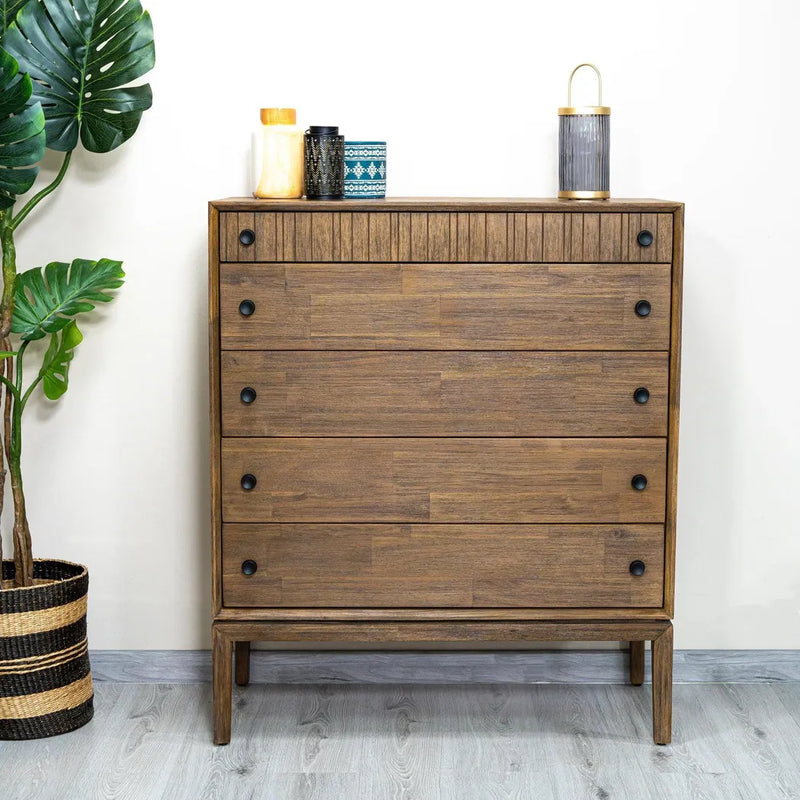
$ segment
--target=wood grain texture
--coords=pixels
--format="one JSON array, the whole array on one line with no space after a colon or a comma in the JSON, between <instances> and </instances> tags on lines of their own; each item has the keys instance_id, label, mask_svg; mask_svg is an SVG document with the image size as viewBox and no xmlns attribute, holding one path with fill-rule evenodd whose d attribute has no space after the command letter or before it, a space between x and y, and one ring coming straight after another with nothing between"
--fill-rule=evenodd
<instances>
[{"instance_id":1,"label":"wood grain texture","mask_svg":"<svg viewBox=\"0 0 800 800\"><path fill-rule=\"evenodd\" d=\"M220 215L216 208L210 203L209 210L209 215L216 213L218 218L219 238L219 261L240 261L238 252L239 242L238 238L240 231L238 218L238 214L230 214Z\"/></svg>"},{"instance_id":2,"label":"wood grain texture","mask_svg":"<svg viewBox=\"0 0 800 800\"><path fill-rule=\"evenodd\" d=\"M479 262L617 262L667 263L671 260L672 213L587 213L558 211L523 213L477 210L461 214L453 221L451 212L416 210L399 215L385 211L334 213L316 205L295 212L253 211L222 212L224 237L220 244L220 259L229 262L287 262L296 261L333 262ZM650 246L639 245L636 235L646 228L655 238ZM238 237L243 229L255 232L255 242L246 246ZM283 235L289 215L293 224L293 237L289 241ZM340 224L347 217L347 225Z\"/></svg>"},{"instance_id":3,"label":"wood grain texture","mask_svg":"<svg viewBox=\"0 0 800 800\"><path fill-rule=\"evenodd\" d=\"M382 349L465 350L636 350L667 351L670 345L670 265L502 265L392 264L313 265L222 264L220 282L221 348L237 350L301 349L364 350ZM644 319L635 313L635 304L644 298L651 303L652 312ZM247 298L256 304L255 312L246 318L239 313L239 304Z\"/></svg>"},{"instance_id":4,"label":"wood grain texture","mask_svg":"<svg viewBox=\"0 0 800 800\"><path fill-rule=\"evenodd\" d=\"M478 685L429 685L413 680L384 686L257 686L234 690L236 729L229 747L211 748L207 708L212 694L207 684L171 686L97 684L95 721L65 737L3 744L0 755L4 797L15 800L59 800L72 797L129 800L224 800L265 797L286 800L343 800L415 797L427 800L483 800L495 798L654 800L770 800L800 795L800 727L792 711L800 707L800 685L773 686L684 685L675 687L676 720L674 745L657 748L640 734L649 724L649 687L513 685L485 682Z\"/></svg>"},{"instance_id":5,"label":"wood grain texture","mask_svg":"<svg viewBox=\"0 0 800 800\"><path fill-rule=\"evenodd\" d=\"M220 380L220 328L219 305L219 267L220 231L219 214L212 204L208 205L208 317L209 379L209 433L211 445L209 455L210 507L212 566L212 601L213 613L218 613L222 605L221 564L221 475L220 454L218 444L221 434Z\"/></svg>"},{"instance_id":6,"label":"wood grain texture","mask_svg":"<svg viewBox=\"0 0 800 800\"><path fill-rule=\"evenodd\" d=\"M683 206L663 201L409 200L335 203L220 201L218 231L220 344L225 362L213 369L227 439L211 429L222 457L222 485L211 476L215 502L224 499L226 567L214 567L237 605L216 606L215 651L224 638L227 663L215 671L215 683L230 686L232 645L253 640L344 642L353 647L386 642L413 643L602 639L631 642L630 677L638 683L645 668L643 640L654 640L654 737L669 737L671 653L677 423ZM609 539L604 526L620 530L647 528L648 570L638 583L621 568L632 559L630 538ZM590 740L583 736L578 771L599 797L606 782ZM404 776L415 756L393 745L387 749L395 793L420 793ZM325 699L312 710L314 747L328 733L329 705ZM400 697L396 720L406 741L415 704ZM241 561L255 550L260 567L250 580L240 574ZM500 796L517 795L523 784L516 778L495 783ZM644 408L633 405L632 390L648 383L652 398ZM238 396L244 380L258 392L256 402L245 408ZM259 477L254 491L244 493L238 482L245 470ZM652 314L639 319L632 309L640 298L652 303ZM257 312L245 319L237 310L242 299L254 300ZM648 475L644 494L629 487L633 473ZM579 726L583 711L577 703L562 711ZM638 362L654 370L629 387ZM570 796L573 778L558 782L563 796ZM252 245L240 241L242 229L255 231ZM229 736L229 722L217 720L216 731ZM652 244L638 242L642 229L653 233ZM370 796L381 796L383 786L369 783ZM696 775L690 771L686 786L694 791ZM616 718L604 726L611 733L620 726Z\"/></svg>"},{"instance_id":7,"label":"wood grain texture","mask_svg":"<svg viewBox=\"0 0 800 800\"><path fill-rule=\"evenodd\" d=\"M674 222L671 229L674 233L672 268L671 312L670 329L670 377L669 400L669 421L667 463L667 501L666 516L664 606L672 617L674 610L677 504L679 430L682 318L684 209L682 205L675 211Z\"/></svg>"},{"instance_id":8,"label":"wood grain texture","mask_svg":"<svg viewBox=\"0 0 800 800\"><path fill-rule=\"evenodd\" d=\"M256 641L280 643L303 642L357 642L362 644L385 642L429 644L451 642L456 643L562 641L616 641L655 640L668 628L669 620L628 619L623 621L545 621L460 622L454 623L381 621L325 622L301 621L297 622L229 621L214 623L214 629L224 639L230 641Z\"/></svg>"},{"instance_id":9,"label":"wood grain texture","mask_svg":"<svg viewBox=\"0 0 800 800\"><path fill-rule=\"evenodd\" d=\"M308 211L294 213L294 248L295 256L298 260L305 261L311 261L314 257L313 253L312 230L312 213ZM279 254L280 260L284 260L285 254Z\"/></svg>"},{"instance_id":10,"label":"wood grain texture","mask_svg":"<svg viewBox=\"0 0 800 800\"><path fill-rule=\"evenodd\" d=\"M645 651L644 642L630 642L629 672L631 684L636 686L640 685L644 682L645 672Z\"/></svg>"},{"instance_id":11,"label":"wood grain texture","mask_svg":"<svg viewBox=\"0 0 800 800\"><path fill-rule=\"evenodd\" d=\"M352 216L352 238L351 249L353 261L367 261L371 260L369 221L372 215L364 212L354 212ZM387 252L377 253L376 261L384 261L389 260L389 253Z\"/></svg>"},{"instance_id":12,"label":"wood grain texture","mask_svg":"<svg viewBox=\"0 0 800 800\"><path fill-rule=\"evenodd\" d=\"M3 797L9 800L54 800L73 797L130 800L171 796L170 776L173 758L165 752L164 741L168 737L173 747L200 727L208 740L208 722L198 725L198 706L187 701L200 687L182 687L181 691L169 685L126 686L107 684L95 689L95 716L93 722L74 732L75 736L65 736L22 742L4 742L0 750L0 772L3 776Z\"/></svg>"},{"instance_id":13,"label":"wood grain texture","mask_svg":"<svg viewBox=\"0 0 800 800\"><path fill-rule=\"evenodd\" d=\"M360 735L354 735L348 730L350 721L347 716L354 710L360 719L369 713L369 703L362 697L350 698L348 690L329 685L321 685L291 702L292 694L280 693L275 699L279 702L278 715L284 717L291 713L298 722L299 736L296 741L282 738L275 741L270 757L284 771L297 774L320 773L324 775L347 775L352 769L352 765L362 757L364 743ZM305 786L303 796L314 796L313 792L317 787L312 783ZM263 709L269 717L272 711L268 706ZM351 699L357 700L352 707L347 701ZM253 733L258 736L258 724ZM345 794L341 797L356 796Z\"/></svg>"},{"instance_id":14,"label":"wood grain texture","mask_svg":"<svg viewBox=\"0 0 800 800\"><path fill-rule=\"evenodd\" d=\"M511 436L667 436L668 353L376 352L225 351L221 358L222 435L227 436ZM644 405L636 402L633 395L638 387L648 388L651 397ZM240 392L248 386L256 391L255 401L243 403Z\"/></svg>"},{"instance_id":15,"label":"wood grain texture","mask_svg":"<svg viewBox=\"0 0 800 800\"><path fill-rule=\"evenodd\" d=\"M666 444L664 439L468 439L302 438L222 439L222 518L228 522L521 522L664 523ZM248 492L239 483L244 474L253 474L259 482ZM647 476L646 490L636 491L630 484L635 474Z\"/></svg>"},{"instance_id":16,"label":"wood grain texture","mask_svg":"<svg viewBox=\"0 0 800 800\"><path fill-rule=\"evenodd\" d=\"M376 261L386 259L391 260L392 236L391 215L387 214L369 214L368 219L369 253L369 261ZM339 259L333 258L334 261Z\"/></svg>"},{"instance_id":17,"label":"wood grain texture","mask_svg":"<svg viewBox=\"0 0 800 800\"><path fill-rule=\"evenodd\" d=\"M789 723L796 723L796 718L787 707L800 707L800 685L796 684L777 687L729 685L711 685L703 693L698 686L691 687L693 700L702 704L702 716L689 712L689 724L701 722L703 731L714 736L714 732L725 731L727 735L720 739L713 751L723 770L733 757L740 769L737 782L742 798L781 797L800 797L800 750L797 745L796 732ZM677 719L675 740L684 741L684 715L688 710L677 691L680 713ZM682 766L689 760L676 746L671 751L679 750L673 759ZM703 780L696 766L693 771L697 781ZM780 700L784 698L789 701L785 706ZM698 734L703 737L698 725Z\"/></svg>"},{"instance_id":18,"label":"wood grain texture","mask_svg":"<svg viewBox=\"0 0 800 800\"><path fill-rule=\"evenodd\" d=\"M304 210L334 211L351 213L355 211L382 212L399 212L442 211L467 213L471 211L560 212L568 213L605 212L628 213L639 211L672 213L681 203L662 199L616 198L597 200L573 200L554 198L451 197L389 197L382 199L306 200L300 199L266 199L247 197L229 197L212 201L212 205L220 211L248 212L257 211L271 211L296 212Z\"/></svg>"},{"instance_id":19,"label":"wood grain texture","mask_svg":"<svg viewBox=\"0 0 800 800\"><path fill-rule=\"evenodd\" d=\"M357 609L316 607L272 608L223 607L214 618L223 621L293 621L313 619L319 621L354 621L363 620L386 621L492 621L515 620L532 621L562 619L566 621L629 620L665 620L669 619L663 608L543 608L512 608L504 607L491 609L473 608L361 608Z\"/></svg>"},{"instance_id":20,"label":"wood grain texture","mask_svg":"<svg viewBox=\"0 0 800 800\"><path fill-rule=\"evenodd\" d=\"M671 622L661 634L652 640L653 706L653 739L658 744L667 744L671 741L672 721L672 692L673 648L673 630Z\"/></svg>"},{"instance_id":21,"label":"wood grain texture","mask_svg":"<svg viewBox=\"0 0 800 800\"><path fill-rule=\"evenodd\" d=\"M358 797L377 799L426 797L426 789L441 772L441 740L436 734L438 716L442 708L439 703L439 693L427 686L396 686L387 692L370 694L365 698L367 702L365 713L375 720L375 734L363 742L363 759L381 765L381 769L364 773L360 776ZM433 735L420 735L425 731Z\"/></svg>"},{"instance_id":22,"label":"wood grain texture","mask_svg":"<svg viewBox=\"0 0 800 800\"><path fill-rule=\"evenodd\" d=\"M238 686L245 686L249 684L250 678L250 659L251 643L247 641L234 642L234 653L235 681Z\"/></svg>"},{"instance_id":23,"label":"wood grain texture","mask_svg":"<svg viewBox=\"0 0 800 800\"><path fill-rule=\"evenodd\" d=\"M441 607L551 607L660 606L662 595L663 526L572 526L352 525L242 524L224 526L224 594L226 606ZM636 558L648 564L644 576L630 575L629 564ZM249 558L259 565L255 575L243 576L240 565Z\"/></svg>"},{"instance_id":24,"label":"wood grain texture","mask_svg":"<svg viewBox=\"0 0 800 800\"><path fill-rule=\"evenodd\" d=\"M543 216L543 261L550 262L560 262L566 260L566 256L564 236L565 222L565 215L561 213L545 213Z\"/></svg>"},{"instance_id":25,"label":"wood grain texture","mask_svg":"<svg viewBox=\"0 0 800 800\"><path fill-rule=\"evenodd\" d=\"M214 744L226 744L230 741L231 729L232 675L233 641L250 641L245 637L233 640L226 635L226 625L215 622L212 627L212 653L213 689Z\"/></svg>"}]
</instances>

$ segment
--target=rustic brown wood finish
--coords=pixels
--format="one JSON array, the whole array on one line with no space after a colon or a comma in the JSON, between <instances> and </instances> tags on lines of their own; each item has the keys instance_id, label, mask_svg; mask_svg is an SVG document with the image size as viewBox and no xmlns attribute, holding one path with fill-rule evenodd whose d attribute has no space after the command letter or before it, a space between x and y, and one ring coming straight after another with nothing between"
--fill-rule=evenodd
<instances>
[{"instance_id":1,"label":"rustic brown wood finish","mask_svg":"<svg viewBox=\"0 0 800 800\"><path fill-rule=\"evenodd\" d=\"M311 436L446 436L455 432L462 436L667 436L668 354L659 352L634 353L500 352L412 352L224 351L221 357L222 435L228 437ZM637 403L633 395L639 387L647 387L650 395L647 404ZM241 403L241 388L250 386L257 394L250 404Z\"/></svg>"},{"instance_id":2,"label":"rustic brown wood finish","mask_svg":"<svg viewBox=\"0 0 800 800\"><path fill-rule=\"evenodd\" d=\"M335 202L223 200L210 205L209 225L215 742L230 740L232 682L248 683L250 641L367 643L512 642L571 640L629 641L631 683L644 680L644 641L653 642L653 737L658 744L670 742L672 641L680 352L683 205L659 200L579 201L441 198Z\"/></svg>"},{"instance_id":3,"label":"rustic brown wood finish","mask_svg":"<svg viewBox=\"0 0 800 800\"><path fill-rule=\"evenodd\" d=\"M551 522L596 523L621 522L664 523L666 464L665 439L603 438L542 438L306 438L222 439L222 515L225 522L425 522L458 523ZM637 491L630 483L633 475L644 475L648 481L645 491ZM240 478L247 473L257 478L251 490L243 489Z\"/></svg>"},{"instance_id":4,"label":"rustic brown wood finish","mask_svg":"<svg viewBox=\"0 0 800 800\"><path fill-rule=\"evenodd\" d=\"M229 262L246 261L269 262L521 262L618 262L670 263L672 255L672 214L642 213L531 213L477 212L468 213L420 212L330 212L320 210L292 212L224 212L220 232L220 260ZM649 229L657 238L649 248L642 248L635 237L643 229ZM243 229L254 230L255 238L253 245L245 245L238 238Z\"/></svg>"},{"instance_id":5,"label":"rustic brown wood finish","mask_svg":"<svg viewBox=\"0 0 800 800\"><path fill-rule=\"evenodd\" d=\"M322 524L226 524L223 528L223 589L226 605L247 607L310 606L333 607L552 607L657 606L662 598L663 525L456 525ZM645 560L649 568L641 579L631 575L627 567L636 557ZM251 577L242 576L241 564L248 557L265 566Z\"/></svg>"},{"instance_id":6,"label":"rustic brown wood finish","mask_svg":"<svg viewBox=\"0 0 800 800\"><path fill-rule=\"evenodd\" d=\"M220 282L221 342L222 350L546 350L669 351L670 338L670 265L612 264L368 264L236 264L222 264ZM644 297L652 304L650 313L642 318L634 312L635 304ZM251 300L255 310L246 317L238 311L242 300Z\"/></svg>"}]
</instances>

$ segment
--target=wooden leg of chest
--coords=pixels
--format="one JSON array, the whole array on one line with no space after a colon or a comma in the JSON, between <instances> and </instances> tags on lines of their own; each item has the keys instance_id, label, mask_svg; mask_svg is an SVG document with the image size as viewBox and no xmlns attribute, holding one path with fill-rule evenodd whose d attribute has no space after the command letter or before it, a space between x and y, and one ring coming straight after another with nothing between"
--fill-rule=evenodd
<instances>
[{"instance_id":1,"label":"wooden leg of chest","mask_svg":"<svg viewBox=\"0 0 800 800\"><path fill-rule=\"evenodd\" d=\"M237 641L235 644L235 681L238 686L248 686L250 678L250 641Z\"/></svg>"},{"instance_id":2,"label":"wooden leg of chest","mask_svg":"<svg viewBox=\"0 0 800 800\"><path fill-rule=\"evenodd\" d=\"M268 641L290 645L296 642L355 642L366 644L377 642L429 642L435 650L438 643L450 641L466 644L476 641L494 642L565 641L629 641L631 645L631 677L634 682L643 682L644 640L653 642L653 734L656 744L667 744L671 738L672 669L672 625L667 621L629 620L617 622L588 622L524 621L493 622L467 621L456 623L441 621L308 621L235 621L215 622L212 629L214 709L214 740L217 745L230 742L234 647L236 652L236 681L244 685L249 679L250 641Z\"/></svg>"},{"instance_id":3,"label":"wooden leg of chest","mask_svg":"<svg viewBox=\"0 0 800 800\"><path fill-rule=\"evenodd\" d=\"M652 641L652 676L653 698L653 737L656 744L668 744L671 740L672 706L673 635L673 628L671 622L660 636Z\"/></svg>"},{"instance_id":4,"label":"wooden leg of chest","mask_svg":"<svg viewBox=\"0 0 800 800\"><path fill-rule=\"evenodd\" d=\"M645 645L644 641L632 641L630 644L630 681L632 685L640 686L644 682L645 664Z\"/></svg>"},{"instance_id":5,"label":"wooden leg of chest","mask_svg":"<svg viewBox=\"0 0 800 800\"><path fill-rule=\"evenodd\" d=\"M212 662L213 684L214 730L214 744L228 744L231 736L232 673L233 644L230 638L225 634L222 626L214 624L212 628Z\"/></svg>"}]
</instances>

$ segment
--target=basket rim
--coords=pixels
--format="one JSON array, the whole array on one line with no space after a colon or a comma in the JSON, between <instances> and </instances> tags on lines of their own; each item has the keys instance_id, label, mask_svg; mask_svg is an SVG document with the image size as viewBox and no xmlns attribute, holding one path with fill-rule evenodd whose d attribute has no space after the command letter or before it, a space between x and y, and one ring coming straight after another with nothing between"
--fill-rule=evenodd
<instances>
[{"instance_id":1,"label":"basket rim","mask_svg":"<svg viewBox=\"0 0 800 800\"><path fill-rule=\"evenodd\" d=\"M82 564L61 559L54 559L38 558L34 560L34 565L43 563L69 567L79 569L78 573L66 577L53 579L46 584L37 584L30 586L0 588L0 593L7 595L11 593L24 593L32 591L40 591L48 586L59 585L65 585L72 581L78 581L85 578L88 574L88 567ZM13 564L13 559L4 559L2 563L9 563Z\"/></svg>"}]
</instances>

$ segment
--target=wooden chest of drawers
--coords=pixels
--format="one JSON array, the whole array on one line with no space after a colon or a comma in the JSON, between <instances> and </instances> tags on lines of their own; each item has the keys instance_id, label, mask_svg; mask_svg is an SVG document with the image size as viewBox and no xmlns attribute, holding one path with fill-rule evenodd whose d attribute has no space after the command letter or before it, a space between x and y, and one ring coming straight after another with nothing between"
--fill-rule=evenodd
<instances>
[{"instance_id":1,"label":"wooden chest of drawers","mask_svg":"<svg viewBox=\"0 0 800 800\"><path fill-rule=\"evenodd\" d=\"M460 200L432 199L321 202L232 199L211 203L209 219L215 742L229 741L234 651L237 683L248 683L250 641L414 642L432 647L441 642L589 640L630 642L631 682L643 683L645 641L653 642L654 740L670 741L683 205L665 201Z\"/></svg>"}]
</instances>

